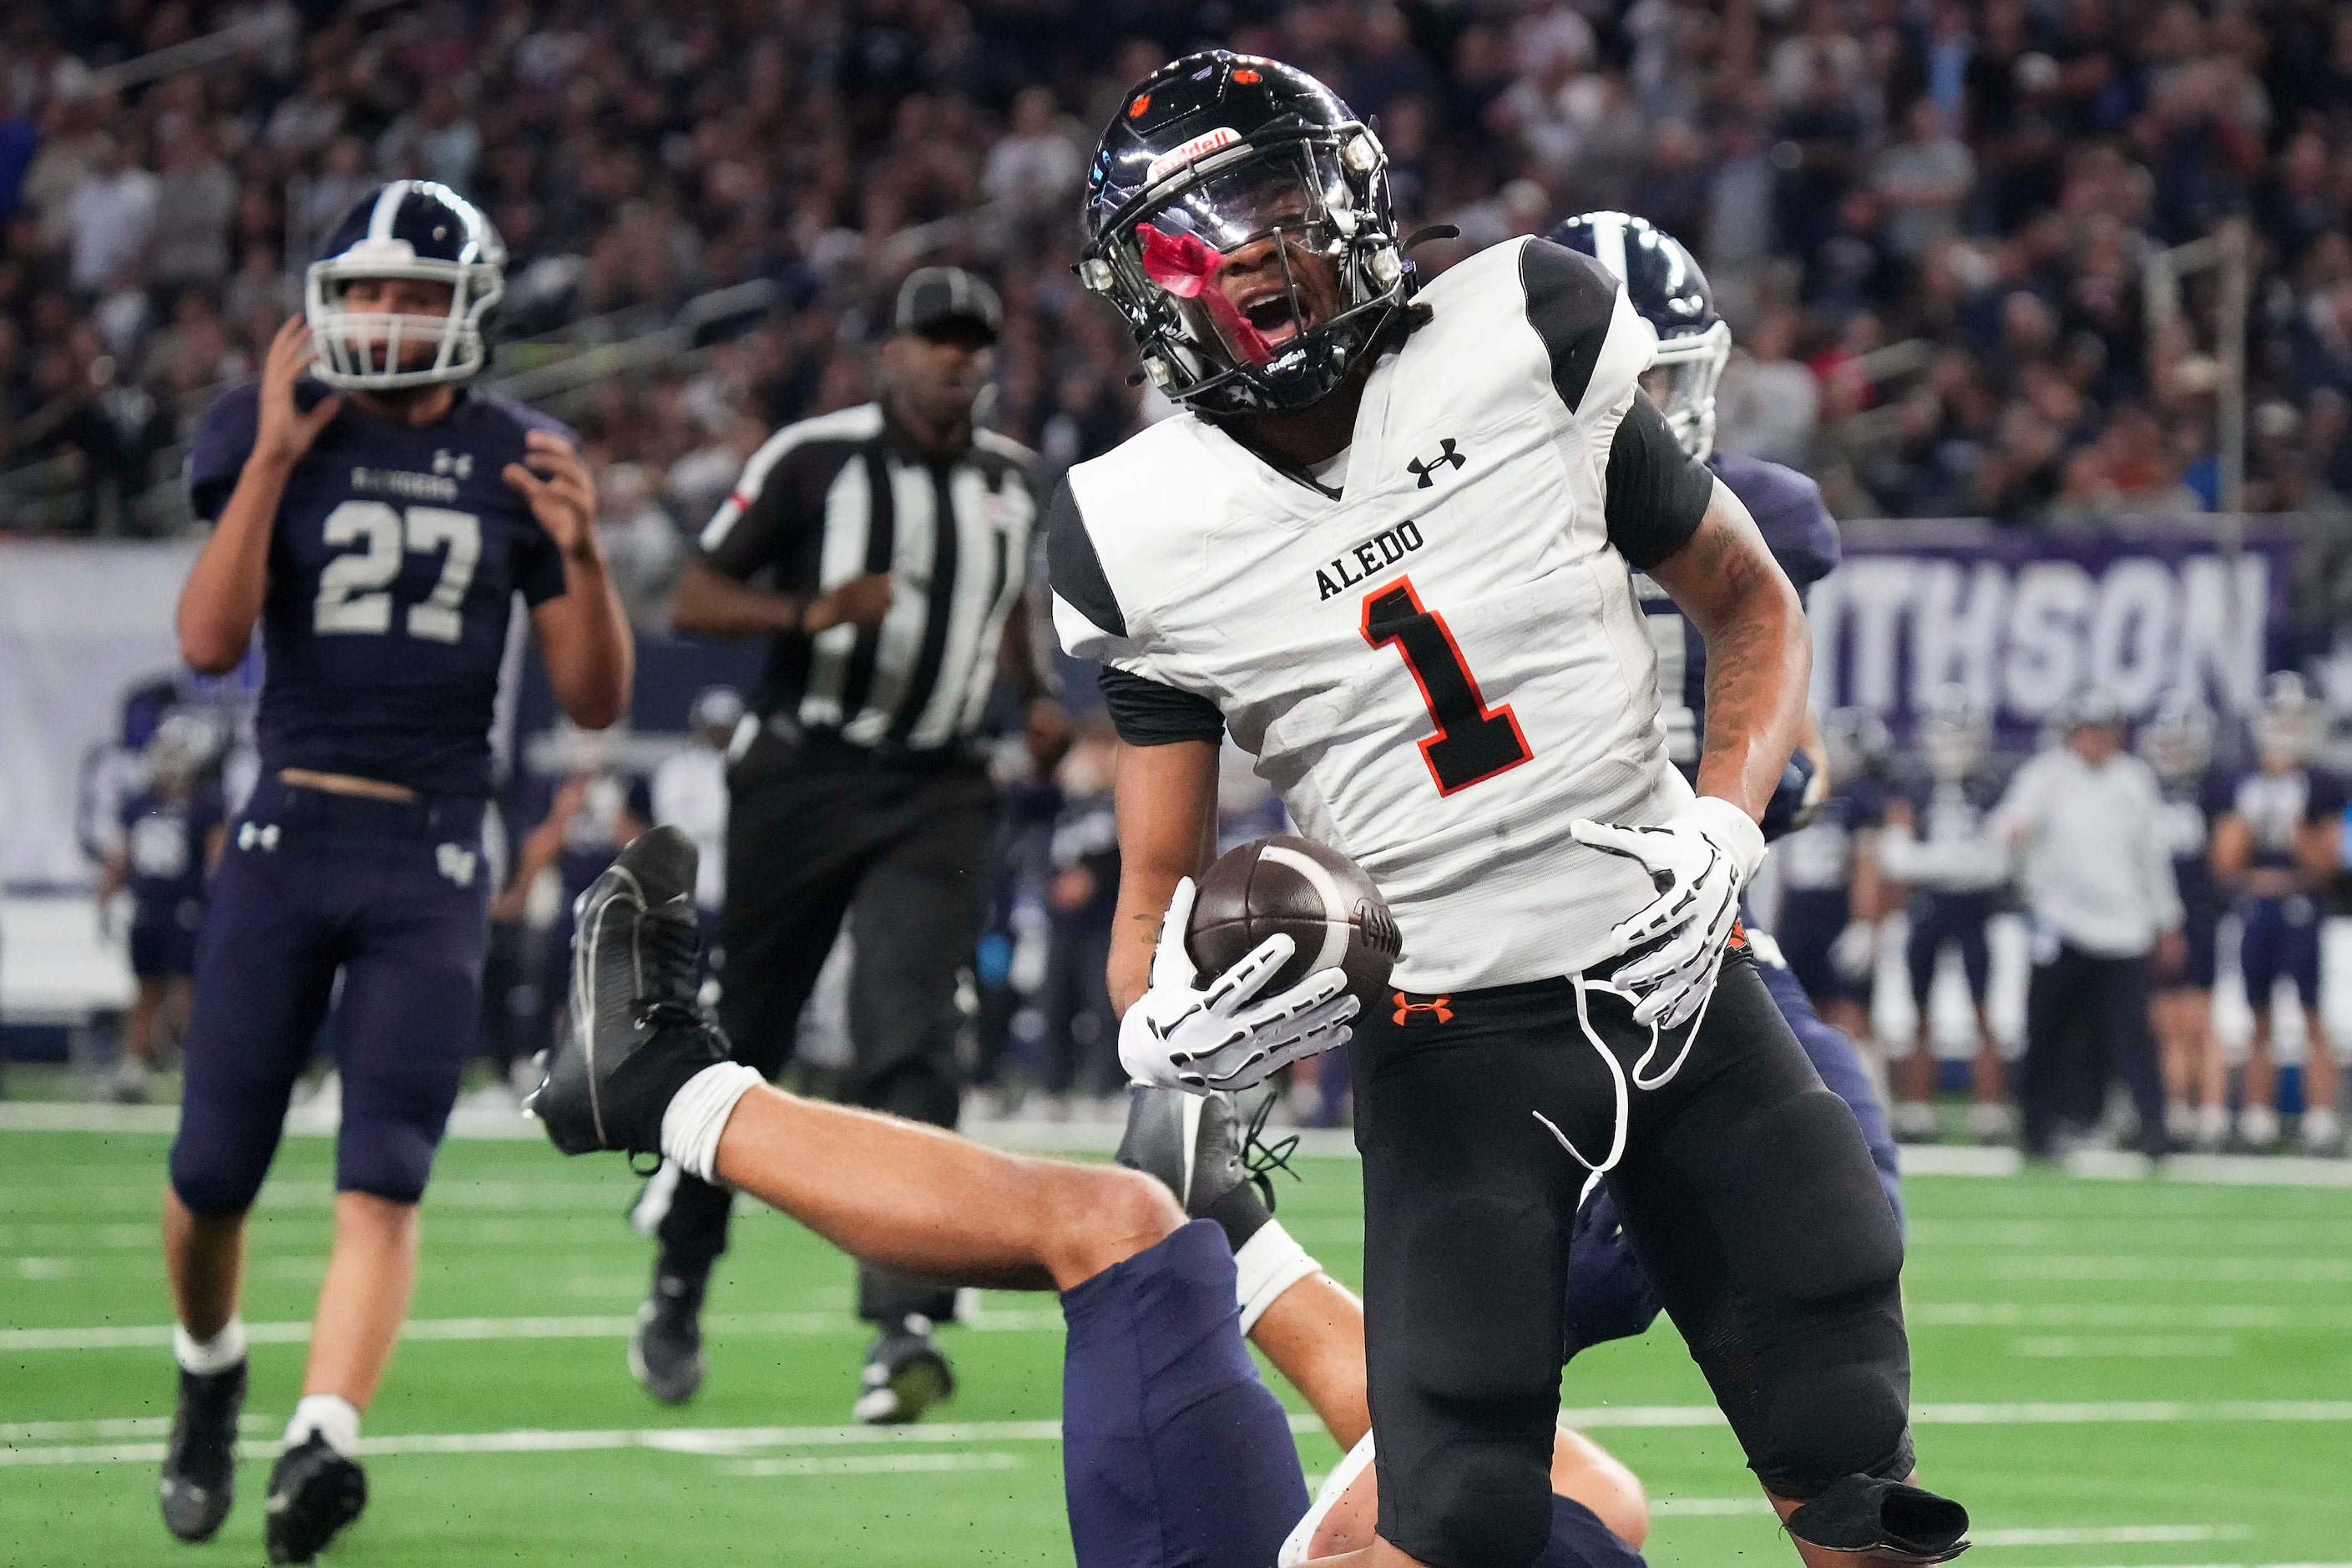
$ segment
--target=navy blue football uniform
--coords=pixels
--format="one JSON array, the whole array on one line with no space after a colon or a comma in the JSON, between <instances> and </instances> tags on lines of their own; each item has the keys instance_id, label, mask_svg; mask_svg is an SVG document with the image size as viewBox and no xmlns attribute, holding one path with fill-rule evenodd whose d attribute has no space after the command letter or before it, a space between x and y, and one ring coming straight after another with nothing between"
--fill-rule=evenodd
<instances>
[{"instance_id":1,"label":"navy blue football uniform","mask_svg":"<svg viewBox=\"0 0 2352 1568\"><path fill-rule=\"evenodd\" d=\"M2000 793L1990 779L1923 782L1906 791L1916 841L1932 854L1941 851L1947 863L1911 877L1906 961L1916 1006L1926 1007L1940 956L1948 946L1958 948L1971 1000L1981 1005L1989 992L1990 963L1987 927L1997 909L2006 871L1995 856L1968 854L1984 844L1987 820Z\"/></svg>"},{"instance_id":2,"label":"navy blue football uniform","mask_svg":"<svg viewBox=\"0 0 2352 1568\"><path fill-rule=\"evenodd\" d=\"M441 420L400 426L347 405L292 469L274 523L262 631L266 665L257 723L261 777L230 838L205 916L189 1036L182 1126L170 1163L175 1191L198 1214L238 1213L250 1204L272 1157L289 1092L342 974L334 1039L343 1090L337 1186L407 1203L420 1196L476 1036L487 927L480 823L489 784L492 711L517 593L534 606L565 591L562 556L500 471L524 457L527 431L563 427L507 401L462 391ZM193 443L188 482L197 515L215 519L234 489L256 433L257 390L228 393L205 412ZM358 776L408 787L415 798L394 804L288 784L289 767Z\"/></svg>"},{"instance_id":3,"label":"navy blue football uniform","mask_svg":"<svg viewBox=\"0 0 2352 1568\"><path fill-rule=\"evenodd\" d=\"M1876 822L1884 808L1871 781L1838 781L1811 826L1780 841L1784 882L1778 942L1759 932L1754 951L1769 990L1825 1083L1853 1110L1898 1215L1902 1210L1895 1184L1897 1152L1885 1113L1856 1049L1843 1033L1819 1019L1811 1000L1854 995L1856 986L1835 972L1830 948L1849 920L1853 847L1857 833ZM1770 552L1802 596L1838 564L1842 552L1839 531L1812 479L1783 465L1717 451L1706 461L1717 479L1748 506ZM1701 636L1664 593L1645 577L1636 577L1659 661L1662 713L1674 762L1694 778L1705 719L1706 649ZM1801 795L1811 774L1792 768L1781 789ZM1570 1318L1576 1321L1578 1289L1570 1281Z\"/></svg>"},{"instance_id":4,"label":"navy blue football uniform","mask_svg":"<svg viewBox=\"0 0 2352 1568\"><path fill-rule=\"evenodd\" d=\"M2244 893L2237 902L2242 924L2240 966L2249 1005L2259 1012L2269 1005L2278 977L2290 977L2305 1009L2319 1005L2320 910L2317 889L2309 888L2295 858L2298 837L2306 826L2323 826L2344 813L2347 795L2341 781L2316 770L2296 769L2278 773L2252 772L2239 779L2231 795L2231 808L2251 829L2252 843Z\"/></svg>"},{"instance_id":5,"label":"navy blue football uniform","mask_svg":"<svg viewBox=\"0 0 2352 1568\"><path fill-rule=\"evenodd\" d=\"M118 814L126 859L126 885L134 910L128 938L132 973L142 979L192 975L205 899L207 840L223 817L217 795L200 789L171 800L144 790L125 799Z\"/></svg>"},{"instance_id":6,"label":"navy blue football uniform","mask_svg":"<svg viewBox=\"0 0 2352 1568\"><path fill-rule=\"evenodd\" d=\"M2218 971L2218 929L2227 903L2211 868L2210 849L2212 825L2231 808L2230 782L2217 769L2194 779L2168 784L2164 791L2166 829L2173 848L2173 870L2183 910L2183 958L2179 972L2160 977L2166 986L2210 991Z\"/></svg>"},{"instance_id":7,"label":"navy blue football uniform","mask_svg":"<svg viewBox=\"0 0 2352 1568\"><path fill-rule=\"evenodd\" d=\"M1836 566L1842 554L1838 527L1822 504L1817 484L1807 476L1779 464L1718 452L1707 458L1706 466L1748 507L1774 558L1802 595ZM1669 757L1689 775L1695 775L1705 717L1706 650L1703 638L1660 587L1643 575L1635 580L1657 655L1662 721L1667 731Z\"/></svg>"}]
</instances>

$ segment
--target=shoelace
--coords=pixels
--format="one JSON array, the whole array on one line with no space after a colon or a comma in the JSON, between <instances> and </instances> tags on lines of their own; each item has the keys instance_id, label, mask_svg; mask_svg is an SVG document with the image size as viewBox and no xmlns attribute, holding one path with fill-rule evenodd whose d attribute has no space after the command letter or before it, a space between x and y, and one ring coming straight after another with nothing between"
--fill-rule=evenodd
<instances>
[{"instance_id":1,"label":"shoelace","mask_svg":"<svg viewBox=\"0 0 2352 1568\"><path fill-rule=\"evenodd\" d=\"M1241 1156L1247 1178L1256 1186L1270 1213L1277 1207L1271 1176L1276 1170L1290 1175L1295 1182L1302 1179L1289 1163L1301 1140L1295 1134L1270 1142L1263 1134L1275 1104L1275 1096L1269 1095L1261 1101L1244 1129Z\"/></svg>"},{"instance_id":2,"label":"shoelace","mask_svg":"<svg viewBox=\"0 0 2352 1568\"><path fill-rule=\"evenodd\" d=\"M1712 987L1691 1023L1678 1052L1654 1078L1644 1074L1662 1046L1662 1030L1656 1023L1650 1024L1650 1042L1629 1073L1606 1046L1590 1022L1589 993L1598 991L1619 997L1630 1005L1641 1000L1636 994L1605 978L1595 979L1580 973L1570 976L1580 1028L1608 1070L1612 1085L1612 1132L1609 1152L1598 1163L1587 1158L1550 1120L1538 1111L1530 1111L1569 1154L1596 1176L1613 1169L1622 1159L1629 1135L1631 1089L1652 1091L1670 1084L1686 1060L1712 1003Z\"/></svg>"}]
</instances>

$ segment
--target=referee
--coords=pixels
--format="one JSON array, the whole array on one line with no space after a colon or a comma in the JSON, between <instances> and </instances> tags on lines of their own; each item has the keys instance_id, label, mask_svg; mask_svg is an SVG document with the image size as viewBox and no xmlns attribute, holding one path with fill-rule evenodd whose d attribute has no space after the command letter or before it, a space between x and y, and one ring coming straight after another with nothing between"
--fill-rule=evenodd
<instances>
[{"instance_id":1,"label":"referee","mask_svg":"<svg viewBox=\"0 0 2352 1568\"><path fill-rule=\"evenodd\" d=\"M841 1092L846 1101L946 1127L958 1120L956 985L979 933L997 805L976 736L1000 664L1015 684L1035 687L1023 585L1036 505L1031 452L973 424L974 406L990 376L1002 306L987 282L957 268L914 271L898 293L892 334L878 353L878 400L785 426L760 447L703 532L669 608L681 632L770 641L764 673L732 747L722 933L727 964L719 1016L740 1058L772 1078L787 1061L798 1018L845 918L855 951L849 1009L854 1059ZM709 1269L727 1245L730 1193L682 1175L657 1226L660 1252L630 1354L632 1372L657 1400L679 1404L698 1389L705 1369L698 1321ZM909 1421L952 1390L952 1375L929 1331L954 1310L950 1290L861 1265L858 1315L877 1325L854 1414L870 1422Z\"/></svg>"}]
</instances>

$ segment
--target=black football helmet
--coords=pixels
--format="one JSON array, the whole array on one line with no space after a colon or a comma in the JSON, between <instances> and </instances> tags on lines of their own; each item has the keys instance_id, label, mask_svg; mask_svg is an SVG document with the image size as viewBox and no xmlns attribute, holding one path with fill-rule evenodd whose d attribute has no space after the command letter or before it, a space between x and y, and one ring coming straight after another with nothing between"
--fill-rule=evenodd
<instances>
[{"instance_id":1,"label":"black football helmet","mask_svg":"<svg viewBox=\"0 0 2352 1568\"><path fill-rule=\"evenodd\" d=\"M1709 284L1696 258L1682 243L1640 216L1598 210L1565 220L1549 236L1555 242L1592 256L1625 286L1632 306L1654 330L1658 342L1649 371L1664 374L1664 385L1652 390L1679 443L1690 456L1702 461L1711 453L1716 426L1716 390L1732 347L1731 331L1717 310Z\"/></svg>"},{"instance_id":2,"label":"black football helmet","mask_svg":"<svg viewBox=\"0 0 2352 1568\"><path fill-rule=\"evenodd\" d=\"M487 359L482 320L502 293L505 247L485 216L470 202L439 183L401 180L387 184L357 202L334 230L319 258L307 270L305 308L318 357L310 374L338 389L385 390L463 380L481 370ZM342 294L353 281L391 277L447 283L452 295L445 315L421 316L345 310ZM433 345L432 357L423 364L405 364L404 352L421 342Z\"/></svg>"},{"instance_id":3,"label":"black football helmet","mask_svg":"<svg viewBox=\"0 0 2352 1568\"><path fill-rule=\"evenodd\" d=\"M1087 242L1077 271L1088 289L1107 297L1128 321L1150 381L1171 397L1209 416L1305 408L1335 389L1409 301L1415 283L1396 236L1385 154L1376 136L1324 85L1290 65L1213 49L1171 62L1132 88L1100 142L1085 193ZM1261 297L1237 304L1214 284L1215 274L1234 254L1268 238L1279 241L1280 280ZM1302 293L1294 258L1327 259L1337 271L1338 300L1326 309Z\"/></svg>"}]
</instances>

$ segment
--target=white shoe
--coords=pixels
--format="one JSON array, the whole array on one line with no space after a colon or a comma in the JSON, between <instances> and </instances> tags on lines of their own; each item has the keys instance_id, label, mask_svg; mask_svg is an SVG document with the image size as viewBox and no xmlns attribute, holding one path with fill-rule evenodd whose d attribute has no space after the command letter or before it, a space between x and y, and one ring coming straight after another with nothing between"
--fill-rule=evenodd
<instances>
[{"instance_id":1,"label":"white shoe","mask_svg":"<svg viewBox=\"0 0 2352 1568\"><path fill-rule=\"evenodd\" d=\"M2337 1112L2330 1109L2316 1108L2305 1110L2301 1122L2301 1141L2307 1153L2324 1155L2339 1152L2343 1133Z\"/></svg>"},{"instance_id":2,"label":"white shoe","mask_svg":"<svg viewBox=\"0 0 2352 1568\"><path fill-rule=\"evenodd\" d=\"M2194 1141L2198 1123L2197 1110L2185 1102L2174 1101L2168 1105L2166 1118L2168 1134L2177 1143L2186 1143Z\"/></svg>"},{"instance_id":3,"label":"white shoe","mask_svg":"<svg viewBox=\"0 0 2352 1568\"><path fill-rule=\"evenodd\" d=\"M1893 1130L1898 1141L1916 1142L1933 1142L1939 1134L1939 1121L1933 1105L1926 1101L1901 1100L1893 1105L1891 1116Z\"/></svg>"},{"instance_id":4,"label":"white shoe","mask_svg":"<svg viewBox=\"0 0 2352 1568\"><path fill-rule=\"evenodd\" d=\"M2238 1118L2238 1140L2249 1150L2264 1152L2276 1145L2282 1133L2276 1111L2269 1106L2249 1104L2242 1108Z\"/></svg>"},{"instance_id":5,"label":"white shoe","mask_svg":"<svg viewBox=\"0 0 2352 1568\"><path fill-rule=\"evenodd\" d=\"M2230 1124L2226 1108L2219 1104L2210 1104L2197 1109L2190 1137L2199 1149L2210 1152L2218 1149L2227 1141Z\"/></svg>"},{"instance_id":6,"label":"white shoe","mask_svg":"<svg viewBox=\"0 0 2352 1568\"><path fill-rule=\"evenodd\" d=\"M1969 1124L1970 1135L1979 1144L2000 1143L2007 1141L2011 1134L2011 1120L2009 1106L1998 1103L1978 1102L1969 1107Z\"/></svg>"}]
</instances>

